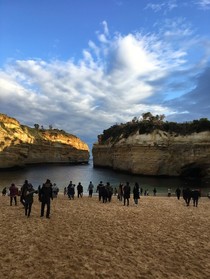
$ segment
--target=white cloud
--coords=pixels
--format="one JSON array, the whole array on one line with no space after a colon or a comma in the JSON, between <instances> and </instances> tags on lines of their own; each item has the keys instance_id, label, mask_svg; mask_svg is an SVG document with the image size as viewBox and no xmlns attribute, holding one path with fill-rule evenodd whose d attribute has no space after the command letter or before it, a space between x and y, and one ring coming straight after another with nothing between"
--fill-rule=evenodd
<instances>
[{"instance_id":1,"label":"white cloud","mask_svg":"<svg viewBox=\"0 0 210 279\"><path fill-rule=\"evenodd\" d=\"M151 2L146 5L145 9L150 9L154 11L156 13L162 11L164 12L164 14L169 12L178 7L177 1L175 0L171 0L167 1L163 1L158 3ZM209 0L205 0L207 1Z\"/></svg>"},{"instance_id":2,"label":"white cloud","mask_svg":"<svg viewBox=\"0 0 210 279\"><path fill-rule=\"evenodd\" d=\"M151 9L155 12L157 12L161 11L164 6L164 3L160 3L156 4L152 3L148 3L146 7L144 8L147 9Z\"/></svg>"},{"instance_id":3,"label":"white cloud","mask_svg":"<svg viewBox=\"0 0 210 279\"><path fill-rule=\"evenodd\" d=\"M15 117L22 123L29 125L36 123L46 126L51 124L55 127L63 129L84 139L89 138L93 141L105 129L114 124L131 120L135 116L140 116L143 112L150 111L155 114L175 115L177 112L182 113L187 110L184 106L175 108L170 102L164 103L164 99L172 99L171 94L175 97L180 96L189 89L189 84L196 86L196 81L193 77L204 70L210 61L205 57L201 66L197 67L198 60L191 65L188 61L189 52L193 49L195 40L189 28L183 24L183 28L188 31L182 35L187 38L180 45L179 38L180 24L173 24L170 35L168 29L164 29L157 35L152 34L144 35L139 33L123 35L117 34L112 38L109 33L107 23L103 22L104 32L99 34L98 42L89 41L88 48L83 51L83 57L76 64L73 60L65 61L56 60L48 62L41 60L21 60L10 62L0 73L0 111ZM196 41L208 54L210 42L203 43L197 37ZM168 40L169 36L174 40Z\"/></svg>"},{"instance_id":4,"label":"white cloud","mask_svg":"<svg viewBox=\"0 0 210 279\"><path fill-rule=\"evenodd\" d=\"M204 10L209 9L210 9L210 0L196 0L195 3L196 4L202 9Z\"/></svg>"},{"instance_id":5,"label":"white cloud","mask_svg":"<svg viewBox=\"0 0 210 279\"><path fill-rule=\"evenodd\" d=\"M107 37L109 35L109 31L107 22L105 21L102 22L104 29L104 33Z\"/></svg>"}]
</instances>

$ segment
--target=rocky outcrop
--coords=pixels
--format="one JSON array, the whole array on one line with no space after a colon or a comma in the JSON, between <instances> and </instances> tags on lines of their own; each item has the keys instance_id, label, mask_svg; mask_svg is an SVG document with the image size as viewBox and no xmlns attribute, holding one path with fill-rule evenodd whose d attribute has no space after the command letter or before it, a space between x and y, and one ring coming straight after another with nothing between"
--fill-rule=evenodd
<instances>
[{"instance_id":1,"label":"rocky outcrop","mask_svg":"<svg viewBox=\"0 0 210 279\"><path fill-rule=\"evenodd\" d=\"M15 119L3 114L0 114L0 168L8 168L20 166L24 166L28 164L53 163L88 163L89 157L89 150L87 144L82 141L77 137L60 130L54 129L48 130L31 128L21 124Z\"/></svg>"},{"instance_id":2,"label":"rocky outcrop","mask_svg":"<svg viewBox=\"0 0 210 279\"><path fill-rule=\"evenodd\" d=\"M126 138L121 137L117 142L101 144L98 143L94 144L92 151L93 155L93 163L95 167L108 167L117 170L141 175L164 176L210 176L210 133L209 131L191 134L184 136L173 133L168 133L158 130L156 130L149 134L141 134L137 133Z\"/></svg>"}]
</instances>

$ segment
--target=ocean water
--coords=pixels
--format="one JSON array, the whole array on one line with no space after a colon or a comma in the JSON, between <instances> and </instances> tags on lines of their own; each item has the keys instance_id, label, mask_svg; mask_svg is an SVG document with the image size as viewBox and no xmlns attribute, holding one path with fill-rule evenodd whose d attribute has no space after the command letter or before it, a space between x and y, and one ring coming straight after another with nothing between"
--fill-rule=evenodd
<instances>
[{"instance_id":1,"label":"ocean water","mask_svg":"<svg viewBox=\"0 0 210 279\"><path fill-rule=\"evenodd\" d=\"M124 183L128 181L132 187L137 181L144 190L148 189L150 195L154 195L152 191L156 186L157 194L162 196L167 195L168 188L170 188L173 195L177 187L184 187L188 186L192 188L201 188L202 196L206 196L209 191L210 193L210 180L186 180L179 178L165 178L141 176L122 173L113 171L113 170L102 168L93 168L92 160L90 160L89 164L79 165L45 165L29 166L23 169L0 171L0 191L5 187L9 187L13 182L19 187L21 187L26 179L36 188L44 183L46 179L50 179L52 183L56 183L62 193L65 186L68 186L70 179L76 186L80 181L84 188L84 194L87 194L87 189L90 181L92 181L94 185L94 192L96 192L96 188L99 182L103 180L103 183L110 182L113 187L118 187L120 182Z\"/></svg>"}]
</instances>

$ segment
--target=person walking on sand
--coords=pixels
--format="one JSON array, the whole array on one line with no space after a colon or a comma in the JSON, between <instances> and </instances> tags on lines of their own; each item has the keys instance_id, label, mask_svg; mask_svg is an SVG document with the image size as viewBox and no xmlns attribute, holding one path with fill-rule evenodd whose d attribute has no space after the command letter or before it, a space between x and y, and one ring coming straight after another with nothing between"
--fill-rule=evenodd
<instances>
[{"instance_id":1,"label":"person walking on sand","mask_svg":"<svg viewBox=\"0 0 210 279\"><path fill-rule=\"evenodd\" d=\"M10 195L9 193L10 197L10 206L12 206L13 200L14 199L15 204L17 207L17 199L18 193L18 189L14 183L12 183L9 189Z\"/></svg>"},{"instance_id":2,"label":"person walking on sand","mask_svg":"<svg viewBox=\"0 0 210 279\"><path fill-rule=\"evenodd\" d=\"M201 196L200 191L197 189L196 189L192 191L191 194L193 201L193 206L196 207L198 206L198 201Z\"/></svg>"},{"instance_id":3,"label":"person walking on sand","mask_svg":"<svg viewBox=\"0 0 210 279\"><path fill-rule=\"evenodd\" d=\"M91 180L88 187L89 195L89 197L92 197L93 193L94 186Z\"/></svg>"},{"instance_id":4,"label":"person walking on sand","mask_svg":"<svg viewBox=\"0 0 210 279\"><path fill-rule=\"evenodd\" d=\"M140 198L140 188L138 183L136 182L133 189L133 197L135 205L138 205L138 201Z\"/></svg>"},{"instance_id":5,"label":"person walking on sand","mask_svg":"<svg viewBox=\"0 0 210 279\"><path fill-rule=\"evenodd\" d=\"M179 187L178 187L175 192L176 195L178 200L180 199L181 191Z\"/></svg>"},{"instance_id":6,"label":"person walking on sand","mask_svg":"<svg viewBox=\"0 0 210 279\"><path fill-rule=\"evenodd\" d=\"M39 194L40 195L39 199L41 202L41 213L40 217L43 217L44 215L45 204L47 207L46 218L50 218L50 203L52 199L53 201L52 188L52 184L50 180L48 178L44 184L43 184Z\"/></svg>"},{"instance_id":7,"label":"person walking on sand","mask_svg":"<svg viewBox=\"0 0 210 279\"><path fill-rule=\"evenodd\" d=\"M29 184L27 179L26 181L25 179L24 183L21 188L20 195L20 201L25 208L25 205L24 194Z\"/></svg>"},{"instance_id":8,"label":"person walking on sand","mask_svg":"<svg viewBox=\"0 0 210 279\"><path fill-rule=\"evenodd\" d=\"M184 189L183 190L183 198L185 201L187 206L191 205L190 204L191 198L192 197L190 188L188 187Z\"/></svg>"},{"instance_id":9,"label":"person walking on sand","mask_svg":"<svg viewBox=\"0 0 210 279\"><path fill-rule=\"evenodd\" d=\"M131 189L130 188L129 182L126 182L126 184L123 188L123 192L124 202L124 207L125 205L127 200L127 206L129 206L130 192Z\"/></svg>"},{"instance_id":10,"label":"person walking on sand","mask_svg":"<svg viewBox=\"0 0 210 279\"><path fill-rule=\"evenodd\" d=\"M33 185L29 183L25 190L24 196L25 206L25 216L30 217L33 201L33 197L34 193L38 193L38 190L34 190Z\"/></svg>"}]
</instances>

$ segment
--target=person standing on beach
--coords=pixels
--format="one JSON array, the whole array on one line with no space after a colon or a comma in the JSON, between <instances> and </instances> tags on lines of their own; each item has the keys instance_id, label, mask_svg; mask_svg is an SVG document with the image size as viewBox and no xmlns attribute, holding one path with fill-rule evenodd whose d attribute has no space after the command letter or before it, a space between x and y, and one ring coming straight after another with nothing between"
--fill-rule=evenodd
<instances>
[{"instance_id":1,"label":"person standing on beach","mask_svg":"<svg viewBox=\"0 0 210 279\"><path fill-rule=\"evenodd\" d=\"M122 201L123 195L123 184L121 181L118 187L118 198L121 202Z\"/></svg>"},{"instance_id":2,"label":"person standing on beach","mask_svg":"<svg viewBox=\"0 0 210 279\"><path fill-rule=\"evenodd\" d=\"M53 194L53 198L57 198L59 191L59 189L57 185L55 184L57 183L54 183L52 189Z\"/></svg>"},{"instance_id":3,"label":"person standing on beach","mask_svg":"<svg viewBox=\"0 0 210 279\"><path fill-rule=\"evenodd\" d=\"M140 195L143 196L143 188L141 186L140 191Z\"/></svg>"},{"instance_id":4,"label":"person standing on beach","mask_svg":"<svg viewBox=\"0 0 210 279\"><path fill-rule=\"evenodd\" d=\"M112 198L113 193L113 189L112 184L111 186L109 182L108 181L106 186L107 190L107 198L110 203Z\"/></svg>"},{"instance_id":5,"label":"person standing on beach","mask_svg":"<svg viewBox=\"0 0 210 279\"><path fill-rule=\"evenodd\" d=\"M99 184L98 184L96 192L98 192L99 196L99 201L101 201L103 188L104 186L102 181L101 180Z\"/></svg>"},{"instance_id":6,"label":"person standing on beach","mask_svg":"<svg viewBox=\"0 0 210 279\"><path fill-rule=\"evenodd\" d=\"M17 199L18 193L18 189L14 183L12 183L9 189L10 195L10 206L12 206L13 198L16 206L17 206Z\"/></svg>"},{"instance_id":7,"label":"person standing on beach","mask_svg":"<svg viewBox=\"0 0 210 279\"><path fill-rule=\"evenodd\" d=\"M67 187L64 187L64 197L67 193Z\"/></svg>"},{"instance_id":8,"label":"person standing on beach","mask_svg":"<svg viewBox=\"0 0 210 279\"><path fill-rule=\"evenodd\" d=\"M107 184L105 185L103 184L102 188L101 186L101 191L102 199L103 203L106 203L108 198L108 191Z\"/></svg>"},{"instance_id":9,"label":"person standing on beach","mask_svg":"<svg viewBox=\"0 0 210 279\"><path fill-rule=\"evenodd\" d=\"M127 200L127 206L129 206L130 192L131 189L130 188L129 182L126 182L126 184L123 188L123 192L124 202L124 207L125 205Z\"/></svg>"},{"instance_id":10,"label":"person standing on beach","mask_svg":"<svg viewBox=\"0 0 210 279\"><path fill-rule=\"evenodd\" d=\"M5 186L2 191L2 196L6 196L7 190L7 188Z\"/></svg>"},{"instance_id":11,"label":"person standing on beach","mask_svg":"<svg viewBox=\"0 0 210 279\"><path fill-rule=\"evenodd\" d=\"M135 205L138 205L138 201L140 198L140 188L138 183L136 182L133 189L133 197Z\"/></svg>"},{"instance_id":12,"label":"person standing on beach","mask_svg":"<svg viewBox=\"0 0 210 279\"><path fill-rule=\"evenodd\" d=\"M89 197L92 197L94 186L91 180L88 187L89 195Z\"/></svg>"},{"instance_id":13,"label":"person standing on beach","mask_svg":"<svg viewBox=\"0 0 210 279\"><path fill-rule=\"evenodd\" d=\"M39 200L41 200L41 213L40 217L43 217L44 215L45 204L47 207L46 218L50 218L50 206L51 198L53 201L52 188L52 184L50 180L48 178L44 184L43 184L39 194L40 195Z\"/></svg>"},{"instance_id":14,"label":"person standing on beach","mask_svg":"<svg viewBox=\"0 0 210 279\"><path fill-rule=\"evenodd\" d=\"M114 189L114 195L116 196L118 192L116 186Z\"/></svg>"},{"instance_id":15,"label":"person standing on beach","mask_svg":"<svg viewBox=\"0 0 210 279\"><path fill-rule=\"evenodd\" d=\"M80 181L79 184L77 186L77 190L78 198L81 197L82 199L83 193L83 187Z\"/></svg>"},{"instance_id":16,"label":"person standing on beach","mask_svg":"<svg viewBox=\"0 0 210 279\"><path fill-rule=\"evenodd\" d=\"M178 187L175 192L178 200L180 199L181 191L179 187Z\"/></svg>"},{"instance_id":17,"label":"person standing on beach","mask_svg":"<svg viewBox=\"0 0 210 279\"><path fill-rule=\"evenodd\" d=\"M153 195L156 196L157 191L155 187L153 190Z\"/></svg>"},{"instance_id":18,"label":"person standing on beach","mask_svg":"<svg viewBox=\"0 0 210 279\"><path fill-rule=\"evenodd\" d=\"M70 201L72 199L74 199L75 191L75 186L72 182L71 180L67 188L68 199L69 197Z\"/></svg>"},{"instance_id":19,"label":"person standing on beach","mask_svg":"<svg viewBox=\"0 0 210 279\"><path fill-rule=\"evenodd\" d=\"M25 206L25 216L30 217L33 201L33 197L34 193L38 193L38 190L34 190L33 185L29 183L25 190L24 196Z\"/></svg>"}]
</instances>

